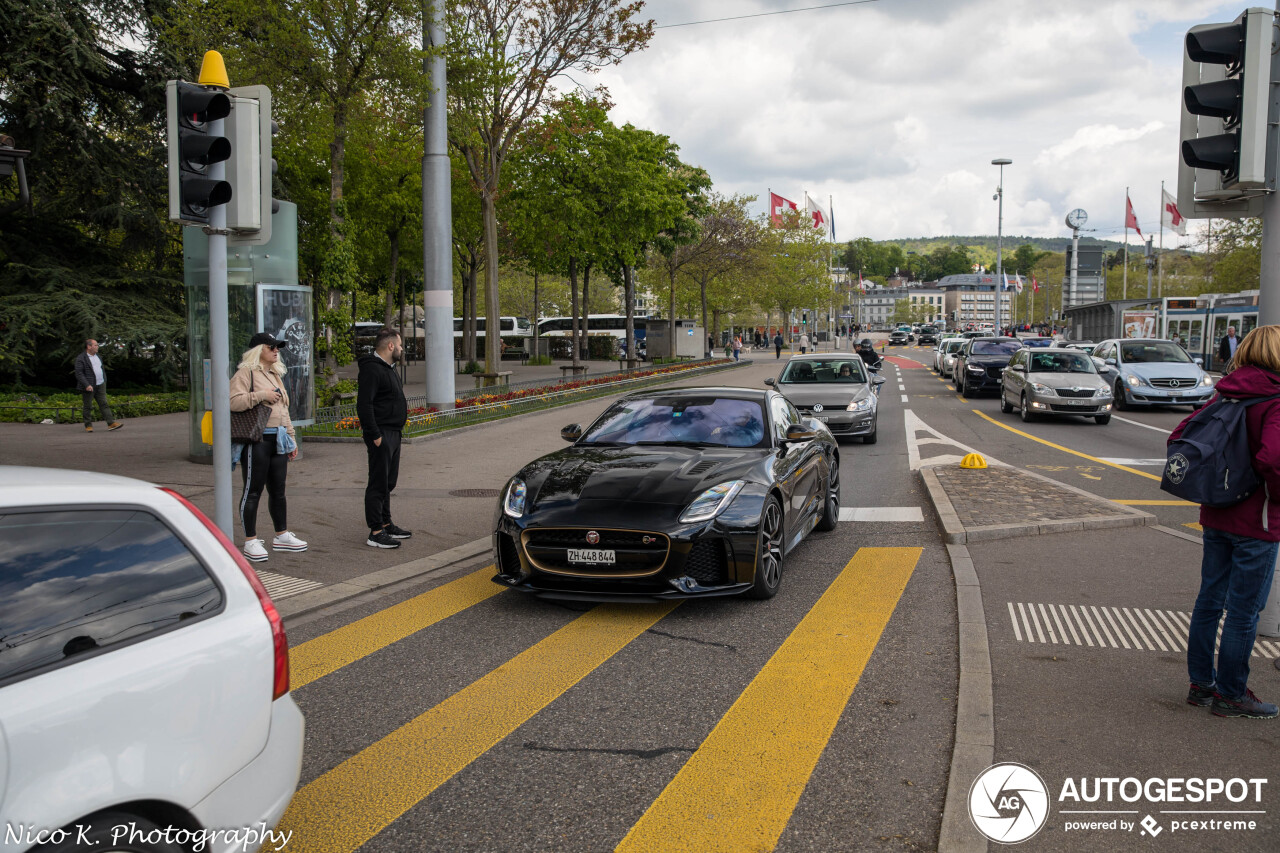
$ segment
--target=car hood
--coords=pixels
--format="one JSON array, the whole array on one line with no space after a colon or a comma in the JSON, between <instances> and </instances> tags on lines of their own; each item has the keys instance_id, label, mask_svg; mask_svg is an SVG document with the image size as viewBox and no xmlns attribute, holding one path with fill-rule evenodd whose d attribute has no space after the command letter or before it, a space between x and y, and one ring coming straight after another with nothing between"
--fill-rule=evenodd
<instances>
[{"instance_id":1,"label":"car hood","mask_svg":"<svg viewBox=\"0 0 1280 853\"><path fill-rule=\"evenodd\" d=\"M1140 363L1127 363L1121 366L1126 371L1141 377L1184 378L1199 380L1203 373L1200 367L1193 363L1159 362L1142 362Z\"/></svg>"},{"instance_id":2,"label":"car hood","mask_svg":"<svg viewBox=\"0 0 1280 853\"><path fill-rule=\"evenodd\" d=\"M1041 384L1054 389L1063 388L1082 388L1097 389L1109 387L1107 381L1097 374L1046 372L1031 372L1028 377L1028 381Z\"/></svg>"},{"instance_id":3,"label":"car hood","mask_svg":"<svg viewBox=\"0 0 1280 853\"><path fill-rule=\"evenodd\" d=\"M850 402L865 399L872 396L871 387L865 383L807 383L799 384L785 383L777 386L784 396L796 406L810 407L820 403L826 407L847 406Z\"/></svg>"},{"instance_id":4,"label":"car hood","mask_svg":"<svg viewBox=\"0 0 1280 853\"><path fill-rule=\"evenodd\" d=\"M768 448L710 448L655 446L610 446L576 445L538 459L523 468L518 475L527 483L532 510L545 509L583 501L618 501L684 506L713 485L737 479L753 480L752 471L774 452Z\"/></svg>"},{"instance_id":5,"label":"car hood","mask_svg":"<svg viewBox=\"0 0 1280 853\"><path fill-rule=\"evenodd\" d=\"M966 364L978 366L1000 366L1007 365L1012 358L1012 354L972 354L964 357Z\"/></svg>"}]
</instances>

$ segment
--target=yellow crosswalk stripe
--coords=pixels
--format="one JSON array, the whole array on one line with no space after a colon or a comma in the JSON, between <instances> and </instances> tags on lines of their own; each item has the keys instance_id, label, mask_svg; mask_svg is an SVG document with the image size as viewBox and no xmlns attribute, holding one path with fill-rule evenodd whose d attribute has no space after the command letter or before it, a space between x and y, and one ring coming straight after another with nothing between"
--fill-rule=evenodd
<instances>
[{"instance_id":1,"label":"yellow crosswalk stripe","mask_svg":"<svg viewBox=\"0 0 1280 853\"><path fill-rule=\"evenodd\" d=\"M506 590L491 581L496 567L491 565L290 649L290 673L291 689L297 689Z\"/></svg>"},{"instance_id":2,"label":"yellow crosswalk stripe","mask_svg":"<svg viewBox=\"0 0 1280 853\"><path fill-rule=\"evenodd\" d=\"M616 848L620 853L640 853L772 850L780 837L923 551L919 548L861 548L712 731L704 742Z\"/></svg>"},{"instance_id":3,"label":"yellow crosswalk stripe","mask_svg":"<svg viewBox=\"0 0 1280 853\"><path fill-rule=\"evenodd\" d=\"M672 611L679 602L645 605L599 605L514 658L298 790L281 822L280 831L294 831L291 852L350 853L361 846Z\"/></svg>"}]
</instances>

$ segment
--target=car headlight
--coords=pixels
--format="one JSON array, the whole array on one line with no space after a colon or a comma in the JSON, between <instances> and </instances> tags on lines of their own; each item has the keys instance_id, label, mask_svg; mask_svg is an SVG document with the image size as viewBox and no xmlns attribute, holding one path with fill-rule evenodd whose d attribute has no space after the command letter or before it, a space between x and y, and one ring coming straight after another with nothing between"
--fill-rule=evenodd
<instances>
[{"instance_id":1,"label":"car headlight","mask_svg":"<svg viewBox=\"0 0 1280 853\"><path fill-rule=\"evenodd\" d=\"M1205 375L1202 379L1200 384L1203 386L1207 386L1211 387L1214 383L1212 377Z\"/></svg>"},{"instance_id":2,"label":"car headlight","mask_svg":"<svg viewBox=\"0 0 1280 853\"><path fill-rule=\"evenodd\" d=\"M504 514L514 518L520 518L524 513L527 494L527 487L525 482L518 478L514 478L509 485L502 503Z\"/></svg>"},{"instance_id":3,"label":"car headlight","mask_svg":"<svg viewBox=\"0 0 1280 853\"><path fill-rule=\"evenodd\" d=\"M1095 396L1102 398L1108 398L1112 396L1112 392L1108 386L1104 386L1095 390Z\"/></svg>"},{"instance_id":4,"label":"car headlight","mask_svg":"<svg viewBox=\"0 0 1280 853\"><path fill-rule=\"evenodd\" d=\"M729 481L708 489L692 502L681 515L679 519L681 523L701 522L711 519L721 513L732 501L745 485L745 481L741 480Z\"/></svg>"},{"instance_id":5,"label":"car headlight","mask_svg":"<svg viewBox=\"0 0 1280 853\"><path fill-rule=\"evenodd\" d=\"M967 364L966 367L968 371L976 373L982 373L984 372L983 368L979 366L971 365Z\"/></svg>"},{"instance_id":6,"label":"car headlight","mask_svg":"<svg viewBox=\"0 0 1280 853\"><path fill-rule=\"evenodd\" d=\"M1138 376L1131 374L1126 377L1126 380L1131 387L1139 387L1142 383Z\"/></svg>"},{"instance_id":7,"label":"car headlight","mask_svg":"<svg viewBox=\"0 0 1280 853\"><path fill-rule=\"evenodd\" d=\"M1035 393L1049 395L1054 394L1051 388L1043 384L1031 382L1032 389Z\"/></svg>"},{"instance_id":8,"label":"car headlight","mask_svg":"<svg viewBox=\"0 0 1280 853\"><path fill-rule=\"evenodd\" d=\"M860 400L854 400L850 402L846 408L846 411L853 412L861 412L870 411L874 406L873 398L868 397Z\"/></svg>"}]
</instances>

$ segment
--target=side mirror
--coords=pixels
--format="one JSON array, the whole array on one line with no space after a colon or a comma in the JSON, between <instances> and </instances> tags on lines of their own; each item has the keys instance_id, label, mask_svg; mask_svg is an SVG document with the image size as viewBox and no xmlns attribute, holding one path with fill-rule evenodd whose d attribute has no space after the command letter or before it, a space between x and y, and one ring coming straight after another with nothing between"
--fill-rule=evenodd
<instances>
[{"instance_id":1,"label":"side mirror","mask_svg":"<svg viewBox=\"0 0 1280 853\"><path fill-rule=\"evenodd\" d=\"M1022 365L1013 365L1008 368L1018 372L1025 372L1026 368Z\"/></svg>"},{"instance_id":2,"label":"side mirror","mask_svg":"<svg viewBox=\"0 0 1280 853\"><path fill-rule=\"evenodd\" d=\"M575 442L580 439L583 433L583 427L579 424L570 424L561 430L561 438L571 443Z\"/></svg>"},{"instance_id":3,"label":"side mirror","mask_svg":"<svg viewBox=\"0 0 1280 853\"><path fill-rule=\"evenodd\" d=\"M872 377L871 381L873 386L879 386L884 384L887 380L883 377L877 376Z\"/></svg>"},{"instance_id":4,"label":"side mirror","mask_svg":"<svg viewBox=\"0 0 1280 853\"><path fill-rule=\"evenodd\" d=\"M1095 356L1091 356L1091 359L1097 369L1101 371L1105 369L1108 364L1100 358Z\"/></svg>"},{"instance_id":5,"label":"side mirror","mask_svg":"<svg viewBox=\"0 0 1280 853\"><path fill-rule=\"evenodd\" d=\"M817 434L815 430L808 426L803 424L792 424L787 427L785 438L785 442L799 442L813 439Z\"/></svg>"},{"instance_id":6,"label":"side mirror","mask_svg":"<svg viewBox=\"0 0 1280 853\"><path fill-rule=\"evenodd\" d=\"M775 386L775 380L772 378L768 378L763 381L768 386Z\"/></svg>"},{"instance_id":7,"label":"side mirror","mask_svg":"<svg viewBox=\"0 0 1280 853\"><path fill-rule=\"evenodd\" d=\"M1107 365L1114 366L1118 363L1114 357L1109 357L1111 358L1106 358L1104 362Z\"/></svg>"},{"instance_id":8,"label":"side mirror","mask_svg":"<svg viewBox=\"0 0 1280 853\"><path fill-rule=\"evenodd\" d=\"M1203 359L1199 357L1197 357L1193 359L1194 363L1198 365L1199 366L1203 366Z\"/></svg>"}]
</instances>

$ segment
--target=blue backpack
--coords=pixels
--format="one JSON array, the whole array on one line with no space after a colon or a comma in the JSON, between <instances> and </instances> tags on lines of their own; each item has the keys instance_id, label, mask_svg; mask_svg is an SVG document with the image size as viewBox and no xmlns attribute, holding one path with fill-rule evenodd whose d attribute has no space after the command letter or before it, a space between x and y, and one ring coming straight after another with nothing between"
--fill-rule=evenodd
<instances>
[{"instance_id":1,"label":"blue backpack","mask_svg":"<svg viewBox=\"0 0 1280 853\"><path fill-rule=\"evenodd\" d=\"M1252 465L1252 452L1248 442L1247 411L1254 404L1280 398L1280 394L1243 401L1219 396L1189 419L1181 435L1167 445L1167 457L1160 488L1182 499L1214 508L1230 507L1244 500L1263 484Z\"/></svg>"}]
</instances>

